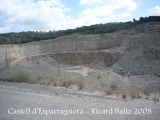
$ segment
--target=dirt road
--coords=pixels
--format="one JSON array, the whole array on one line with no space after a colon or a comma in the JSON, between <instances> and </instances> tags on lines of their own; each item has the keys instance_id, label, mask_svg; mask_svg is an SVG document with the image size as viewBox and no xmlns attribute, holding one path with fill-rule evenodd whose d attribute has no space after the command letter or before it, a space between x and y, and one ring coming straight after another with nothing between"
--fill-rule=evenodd
<instances>
[{"instance_id":1,"label":"dirt road","mask_svg":"<svg viewBox=\"0 0 160 120\"><path fill-rule=\"evenodd\" d=\"M50 86L36 85L24 83L14 83L4 82L0 81L0 120L160 120L160 102L155 103L151 100L140 99L130 100L123 100L119 98L97 96L80 92L75 92L75 91L63 88L55 88Z\"/></svg>"}]
</instances>

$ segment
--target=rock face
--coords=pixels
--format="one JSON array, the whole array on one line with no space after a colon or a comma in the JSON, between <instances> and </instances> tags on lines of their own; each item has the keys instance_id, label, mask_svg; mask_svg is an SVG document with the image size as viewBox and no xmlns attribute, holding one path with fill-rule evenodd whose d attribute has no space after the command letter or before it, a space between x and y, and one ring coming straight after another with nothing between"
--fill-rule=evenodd
<instances>
[{"instance_id":1,"label":"rock face","mask_svg":"<svg viewBox=\"0 0 160 120\"><path fill-rule=\"evenodd\" d=\"M20 57L34 55L43 53L41 51L41 47L39 45L35 45L33 42L33 44L29 44L17 45L1 45L0 48L0 58L3 59L17 58Z\"/></svg>"},{"instance_id":2,"label":"rock face","mask_svg":"<svg viewBox=\"0 0 160 120\"><path fill-rule=\"evenodd\" d=\"M149 90L152 94L156 89L159 93L160 89L159 82L160 84L160 36L159 32L160 24L158 23L146 23L129 29L107 34L84 35L80 34L74 34L57 38L52 40L47 40L18 45L0 45L0 80L8 81L13 82L24 82L40 84L47 85L59 86L79 90L89 91L91 93L98 92L104 95L113 93L118 94L135 94L135 91L139 92L147 92L144 90Z\"/></svg>"},{"instance_id":3,"label":"rock face","mask_svg":"<svg viewBox=\"0 0 160 120\"><path fill-rule=\"evenodd\" d=\"M102 52L95 52L93 51L101 50L105 50L111 48L120 46L122 43L123 36L119 36L119 34L111 35L113 34L95 35L88 35L72 34L74 35L65 36L57 38L53 40L49 40L37 42L27 43L29 44L15 45L1 45L0 48L0 67L5 69L6 65L6 61L12 61L12 64L16 62L12 60L15 60L23 57L30 56L37 56L43 54L49 54L58 53L53 55L56 55L55 59L59 61L65 61L65 63L70 64L80 64L81 62L84 64L88 64L95 60L100 56L104 56ZM105 62L107 66L111 65L115 60L111 60L116 57L112 57L110 61L109 64ZM90 53L84 52L86 51L90 51ZM110 60L105 58L107 62L108 60ZM84 51L82 52L78 52L79 51ZM77 51L77 53L73 53L76 52ZM66 53L61 53L64 52Z\"/></svg>"},{"instance_id":4,"label":"rock face","mask_svg":"<svg viewBox=\"0 0 160 120\"><path fill-rule=\"evenodd\" d=\"M52 40L41 41L39 42L34 42L26 44L18 45L1 45L0 48L0 56L1 58L5 58L5 54L7 53L9 57L13 57L14 58L18 57L34 55L40 54L53 53L57 52L76 51L89 51L102 50L118 46L120 46L122 42L122 37L118 36L118 34L114 36L110 35L112 34L96 35L88 35L74 34L72 35L60 37Z\"/></svg>"},{"instance_id":5,"label":"rock face","mask_svg":"<svg viewBox=\"0 0 160 120\"><path fill-rule=\"evenodd\" d=\"M0 68L2 69L12 67L19 64L27 65L40 64L46 64L51 65L56 62L63 64L78 65L85 65L94 66L98 64L103 63L105 67L111 67L120 60L126 61L125 57L130 53L130 57L127 58L128 62L127 61L122 65L123 62L117 64L117 67L123 70L123 66L128 70L125 66L130 66L132 59L139 58L141 59L138 64L143 64L142 60L146 60L145 64L152 61L147 61L146 55L155 60L160 60L160 36L159 31L160 27L160 23L146 23L133 28L127 29L129 30L124 30L108 34L100 34L90 35L74 34L66 36L59 37L55 39L51 40L47 40L18 45L0 45ZM137 53L133 53L131 52L137 49ZM130 67L130 69L136 69L131 67ZM132 58L133 55L136 58ZM144 51L144 53L139 52ZM135 55L139 53L138 56ZM135 61L135 65L137 64Z\"/></svg>"},{"instance_id":6,"label":"rock face","mask_svg":"<svg viewBox=\"0 0 160 120\"><path fill-rule=\"evenodd\" d=\"M93 51L71 52L65 52L49 54L46 54L34 56L23 57L13 60L12 65L16 65L18 61L18 63L24 64L24 62L32 65L33 64L42 64L42 60L43 61L43 65L45 61L46 62L50 64L55 64L53 63L57 62L61 64L78 65L86 65L93 66L102 62L103 62L106 67L108 67L112 65L116 62L122 57L122 53L118 52L112 52L108 50L109 51Z\"/></svg>"}]
</instances>

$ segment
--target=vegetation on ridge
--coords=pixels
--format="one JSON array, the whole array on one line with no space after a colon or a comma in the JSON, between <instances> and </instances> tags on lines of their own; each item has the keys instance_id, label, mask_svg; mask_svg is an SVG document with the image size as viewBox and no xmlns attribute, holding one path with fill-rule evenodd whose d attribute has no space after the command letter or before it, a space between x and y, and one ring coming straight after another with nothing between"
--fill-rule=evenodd
<instances>
[{"instance_id":1,"label":"vegetation on ridge","mask_svg":"<svg viewBox=\"0 0 160 120\"><path fill-rule=\"evenodd\" d=\"M75 33L86 34L98 34L109 33L117 31L122 30L135 26L139 24L150 22L160 22L160 16L150 16L148 17L140 17L140 19L138 20L133 19L133 21L123 22L117 22L102 24L95 24L95 25L79 27L75 29L62 30L56 31L42 32L41 30L40 32L36 31L31 31L15 33L14 32L10 33L0 34L0 44L17 44L28 43L28 42L44 40L53 39L57 37L71 34Z\"/></svg>"}]
</instances>

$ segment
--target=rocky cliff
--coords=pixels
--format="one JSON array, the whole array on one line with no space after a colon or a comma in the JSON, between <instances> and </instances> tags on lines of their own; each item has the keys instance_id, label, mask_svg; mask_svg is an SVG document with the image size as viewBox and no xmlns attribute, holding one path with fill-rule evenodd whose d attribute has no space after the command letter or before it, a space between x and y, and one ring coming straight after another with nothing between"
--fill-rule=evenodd
<instances>
[{"instance_id":1,"label":"rocky cliff","mask_svg":"<svg viewBox=\"0 0 160 120\"><path fill-rule=\"evenodd\" d=\"M75 34L59 37L55 39L51 40L46 40L38 42L33 42L25 44L17 45L0 45L0 68L10 67L21 63L25 64L21 61L38 61L36 62L27 62L27 64L44 64L39 61L45 61L47 59L53 59L50 61L56 61L61 63L66 64L76 65L85 64L93 66L102 62L103 62L106 67L109 67L123 58L130 53L131 55L134 50L138 50L137 52L141 53L141 56L145 59L159 60L160 58L159 50L160 46L160 23L147 23L125 30L124 30L108 34L101 34L89 35ZM46 58L42 60L41 58Z\"/></svg>"}]
</instances>

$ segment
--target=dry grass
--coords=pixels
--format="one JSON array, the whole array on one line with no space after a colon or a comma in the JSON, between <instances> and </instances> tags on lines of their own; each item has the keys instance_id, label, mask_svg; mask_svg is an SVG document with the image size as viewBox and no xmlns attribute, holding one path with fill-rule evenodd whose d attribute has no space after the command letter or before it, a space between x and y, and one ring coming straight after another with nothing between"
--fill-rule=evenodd
<instances>
[{"instance_id":1,"label":"dry grass","mask_svg":"<svg viewBox=\"0 0 160 120\"><path fill-rule=\"evenodd\" d=\"M156 105L156 102L159 102L159 97L160 97L158 93L155 92L154 95L153 100Z\"/></svg>"},{"instance_id":2,"label":"dry grass","mask_svg":"<svg viewBox=\"0 0 160 120\"><path fill-rule=\"evenodd\" d=\"M36 84L47 85L51 85L56 87L57 86L68 88L72 85L77 85L79 89L79 90L83 90L85 86L84 84L84 80L82 80L75 82L72 80L68 79L64 80L65 79L59 78L55 79L54 77L48 77L36 76L32 77L34 76L31 77L27 74L23 72L19 71L16 74L11 77L7 78L6 81L11 82L25 83Z\"/></svg>"},{"instance_id":3,"label":"dry grass","mask_svg":"<svg viewBox=\"0 0 160 120\"><path fill-rule=\"evenodd\" d=\"M74 82L70 80L66 81L61 81L60 84L61 87L66 87L67 88L72 85L74 84Z\"/></svg>"},{"instance_id":4,"label":"dry grass","mask_svg":"<svg viewBox=\"0 0 160 120\"><path fill-rule=\"evenodd\" d=\"M30 83L31 82L29 76L22 72L19 72L13 76L8 78L7 81L10 82L19 82L20 83L25 82L29 82Z\"/></svg>"}]
</instances>

